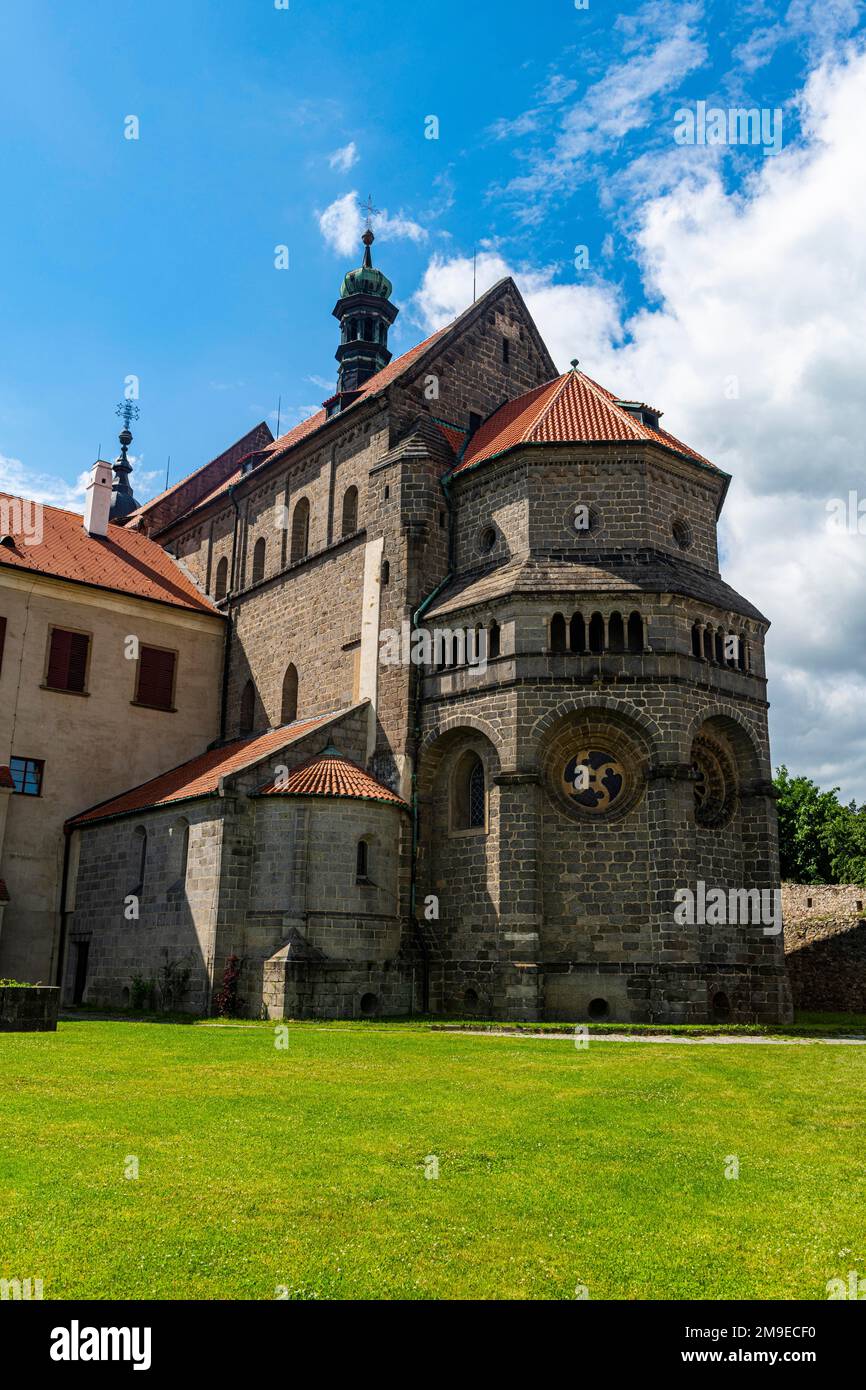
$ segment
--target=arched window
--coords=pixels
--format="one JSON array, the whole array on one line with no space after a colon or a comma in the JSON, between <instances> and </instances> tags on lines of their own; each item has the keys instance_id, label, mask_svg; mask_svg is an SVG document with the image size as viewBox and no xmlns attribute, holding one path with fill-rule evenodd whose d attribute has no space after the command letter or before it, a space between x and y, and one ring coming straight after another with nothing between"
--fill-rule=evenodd
<instances>
[{"instance_id":1,"label":"arched window","mask_svg":"<svg viewBox=\"0 0 866 1390\"><path fill-rule=\"evenodd\" d=\"M382 586L387 586L390 581L390 564L388 560L383 560L381 572L381 582Z\"/></svg>"},{"instance_id":2,"label":"arched window","mask_svg":"<svg viewBox=\"0 0 866 1390\"><path fill-rule=\"evenodd\" d=\"M219 561L216 568L215 597L218 601L225 598L227 592L228 582L228 561L226 557L222 557Z\"/></svg>"},{"instance_id":3,"label":"arched window","mask_svg":"<svg viewBox=\"0 0 866 1390\"><path fill-rule=\"evenodd\" d=\"M739 670L744 671L746 668L746 643L745 634L740 633L738 639L737 663Z\"/></svg>"},{"instance_id":4,"label":"arched window","mask_svg":"<svg viewBox=\"0 0 866 1390\"><path fill-rule=\"evenodd\" d=\"M361 884L370 884L372 881L370 877L369 850L369 843L366 839L362 839L357 842L356 857L356 883Z\"/></svg>"},{"instance_id":5,"label":"arched window","mask_svg":"<svg viewBox=\"0 0 866 1390\"><path fill-rule=\"evenodd\" d=\"M692 625L692 652L695 657L699 659L702 657L702 653L701 632L699 624L697 622Z\"/></svg>"},{"instance_id":6,"label":"arched window","mask_svg":"<svg viewBox=\"0 0 866 1390\"><path fill-rule=\"evenodd\" d=\"M586 646L586 625L582 614L578 612L571 617L569 628L569 643L571 652L584 653Z\"/></svg>"},{"instance_id":7,"label":"arched window","mask_svg":"<svg viewBox=\"0 0 866 1390\"><path fill-rule=\"evenodd\" d=\"M722 630L718 629L715 634L715 660L720 665L724 664L724 636Z\"/></svg>"},{"instance_id":8,"label":"arched window","mask_svg":"<svg viewBox=\"0 0 866 1390\"><path fill-rule=\"evenodd\" d=\"M342 528L341 535L345 537L351 535L357 530L358 518L358 489L353 484L344 492L342 507Z\"/></svg>"},{"instance_id":9,"label":"arched window","mask_svg":"<svg viewBox=\"0 0 866 1390\"><path fill-rule=\"evenodd\" d=\"M589 649L592 654L601 654L604 649L604 623L602 615L597 612L591 615L589 626Z\"/></svg>"},{"instance_id":10,"label":"arched window","mask_svg":"<svg viewBox=\"0 0 866 1390\"><path fill-rule=\"evenodd\" d=\"M561 613L557 613L552 616L550 627L550 651L553 653L564 653L566 650L566 626L564 617Z\"/></svg>"},{"instance_id":11,"label":"arched window","mask_svg":"<svg viewBox=\"0 0 866 1390\"><path fill-rule=\"evenodd\" d=\"M147 855L147 832L144 826L135 826L133 834L133 863L136 867L137 873L136 883L130 892L140 897L143 892L145 878Z\"/></svg>"},{"instance_id":12,"label":"arched window","mask_svg":"<svg viewBox=\"0 0 866 1390\"><path fill-rule=\"evenodd\" d=\"M264 577L265 571L266 549L266 540L261 536L255 543L253 554L252 575L252 584L260 582Z\"/></svg>"},{"instance_id":13,"label":"arched window","mask_svg":"<svg viewBox=\"0 0 866 1390\"><path fill-rule=\"evenodd\" d=\"M241 735L250 734L254 729L256 696L255 687L252 680L248 680L245 684L241 698L239 724L239 731Z\"/></svg>"},{"instance_id":14,"label":"arched window","mask_svg":"<svg viewBox=\"0 0 866 1390\"><path fill-rule=\"evenodd\" d=\"M499 657L501 648L501 637L499 624L494 621L491 625L488 632L488 659Z\"/></svg>"},{"instance_id":15,"label":"arched window","mask_svg":"<svg viewBox=\"0 0 866 1390\"><path fill-rule=\"evenodd\" d=\"M298 697L298 673L294 664L290 663L285 672L282 688L281 709L281 724L293 723L297 719Z\"/></svg>"},{"instance_id":16,"label":"arched window","mask_svg":"<svg viewBox=\"0 0 866 1390\"><path fill-rule=\"evenodd\" d=\"M310 505L308 499L304 497L297 502L294 510L292 524L291 555L291 562L295 562L305 558L308 553L309 541L310 513Z\"/></svg>"},{"instance_id":17,"label":"arched window","mask_svg":"<svg viewBox=\"0 0 866 1390\"><path fill-rule=\"evenodd\" d=\"M455 769L452 808L452 828L457 831L486 829L486 792L484 768L481 758L473 750L467 750L460 758Z\"/></svg>"},{"instance_id":18,"label":"arched window","mask_svg":"<svg viewBox=\"0 0 866 1390\"><path fill-rule=\"evenodd\" d=\"M713 644L712 629L706 626L703 633L703 640L704 656L707 661L713 661Z\"/></svg>"},{"instance_id":19,"label":"arched window","mask_svg":"<svg viewBox=\"0 0 866 1390\"><path fill-rule=\"evenodd\" d=\"M622 616L617 611L610 615L608 627L608 647L611 652L620 653L625 651L625 631Z\"/></svg>"},{"instance_id":20,"label":"arched window","mask_svg":"<svg viewBox=\"0 0 866 1390\"><path fill-rule=\"evenodd\" d=\"M628 621L627 637L628 651L632 653L642 653L644 649L644 636L643 623L640 613L633 611L630 615Z\"/></svg>"}]
</instances>

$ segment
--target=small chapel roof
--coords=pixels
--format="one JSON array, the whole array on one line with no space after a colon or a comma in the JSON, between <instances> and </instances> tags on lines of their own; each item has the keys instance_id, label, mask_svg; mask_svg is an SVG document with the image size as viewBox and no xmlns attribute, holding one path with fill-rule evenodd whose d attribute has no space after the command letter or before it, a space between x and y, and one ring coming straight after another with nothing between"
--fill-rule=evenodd
<instances>
[{"instance_id":1,"label":"small chapel roof","mask_svg":"<svg viewBox=\"0 0 866 1390\"><path fill-rule=\"evenodd\" d=\"M282 781L271 779L257 791L257 795L314 796L361 799L392 803L402 809L409 809L405 801L358 765L342 755L334 745L330 744L320 753L298 766Z\"/></svg>"},{"instance_id":2,"label":"small chapel roof","mask_svg":"<svg viewBox=\"0 0 866 1390\"><path fill-rule=\"evenodd\" d=\"M453 471L457 474L520 446L556 443L653 442L715 470L716 466L667 431L645 423L644 418L627 409L627 404L576 368L500 406L474 433ZM658 417L652 407L643 407Z\"/></svg>"}]
</instances>

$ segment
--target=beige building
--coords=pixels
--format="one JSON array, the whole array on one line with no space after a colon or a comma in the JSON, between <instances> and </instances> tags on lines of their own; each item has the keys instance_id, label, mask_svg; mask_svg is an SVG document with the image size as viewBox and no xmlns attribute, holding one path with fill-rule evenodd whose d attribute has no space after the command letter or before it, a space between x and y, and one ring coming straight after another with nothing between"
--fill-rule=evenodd
<instances>
[{"instance_id":1,"label":"beige building","mask_svg":"<svg viewBox=\"0 0 866 1390\"><path fill-rule=\"evenodd\" d=\"M112 497L112 466L99 461L92 471L85 516L11 497L0 497L0 977L54 983L63 947L63 873L67 842L63 825L71 815L183 761L218 737L226 622L185 571L158 544L108 521Z\"/></svg>"}]
</instances>

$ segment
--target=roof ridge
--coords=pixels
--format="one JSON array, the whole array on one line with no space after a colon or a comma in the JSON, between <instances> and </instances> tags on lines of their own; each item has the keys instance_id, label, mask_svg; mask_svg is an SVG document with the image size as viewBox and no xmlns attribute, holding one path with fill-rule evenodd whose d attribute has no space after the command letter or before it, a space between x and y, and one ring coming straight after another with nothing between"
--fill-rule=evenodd
<instances>
[{"instance_id":1,"label":"roof ridge","mask_svg":"<svg viewBox=\"0 0 866 1390\"><path fill-rule=\"evenodd\" d=\"M566 388L570 379L574 376L573 372L563 373L559 378L553 378L550 382L542 384L541 391L555 384L556 388L540 407L530 426L524 432L524 438L525 442L531 442L531 436L539 424L543 415L547 413L554 405Z\"/></svg>"}]
</instances>

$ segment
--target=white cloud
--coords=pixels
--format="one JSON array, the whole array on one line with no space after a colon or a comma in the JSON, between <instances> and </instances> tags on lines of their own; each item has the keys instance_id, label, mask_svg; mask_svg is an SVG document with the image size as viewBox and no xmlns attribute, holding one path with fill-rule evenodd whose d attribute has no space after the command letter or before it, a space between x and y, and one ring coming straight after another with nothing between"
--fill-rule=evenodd
<instances>
[{"instance_id":1,"label":"white cloud","mask_svg":"<svg viewBox=\"0 0 866 1390\"><path fill-rule=\"evenodd\" d=\"M357 250L365 223L358 201L357 191L353 190L330 204L318 217L319 228L327 244L335 251L342 255L348 255ZM391 216L386 209L376 215L374 228L377 240L407 239L419 243L427 239L427 231L416 222L404 216L402 212Z\"/></svg>"},{"instance_id":2,"label":"white cloud","mask_svg":"<svg viewBox=\"0 0 866 1390\"><path fill-rule=\"evenodd\" d=\"M89 470L80 473L74 485L52 475L33 471L20 460L0 455L0 492L33 500L43 504L83 513L85 488L89 478Z\"/></svg>"},{"instance_id":3,"label":"white cloud","mask_svg":"<svg viewBox=\"0 0 866 1390\"><path fill-rule=\"evenodd\" d=\"M634 15L616 20L628 57L610 68L566 109L547 148L535 152L529 162L529 172L510 180L504 192L522 205L521 220L532 223L541 220L551 195L564 189L569 190L588 174L587 157L615 147L632 131L645 127L657 114L658 99L674 90L684 77L705 63L708 49L696 30L703 11L698 0L687 0L679 6L652 0ZM542 112L538 106L514 118L499 120L492 129L498 137L519 136L537 130ZM550 83L551 110L569 93L573 85L560 78Z\"/></svg>"},{"instance_id":4,"label":"white cloud","mask_svg":"<svg viewBox=\"0 0 866 1390\"><path fill-rule=\"evenodd\" d=\"M866 373L866 263L862 250L866 210L866 182L861 175L866 126L866 52L855 48L815 69L800 100L803 141L762 162L741 192L728 193L712 163L695 172L673 172L670 188L650 195L639 212L635 245L651 307L623 321L618 290L602 280L557 284L551 269L508 265L496 251L479 256L479 290L511 270L560 369L575 355L589 374L617 391L655 402L666 411L663 423L734 476L721 524L724 576L773 620L768 649L774 761L843 787L843 794L866 800L866 535L840 536L827 529L826 503L853 490L866 499L863 414ZM472 258L432 259L414 301L414 310L433 328L471 301ZM726 396L727 379L737 378L739 398Z\"/></svg>"},{"instance_id":5,"label":"white cloud","mask_svg":"<svg viewBox=\"0 0 866 1390\"><path fill-rule=\"evenodd\" d=\"M336 150L328 157L329 167L341 173L346 173L358 162L359 158L356 144L354 141Z\"/></svg>"}]
</instances>

